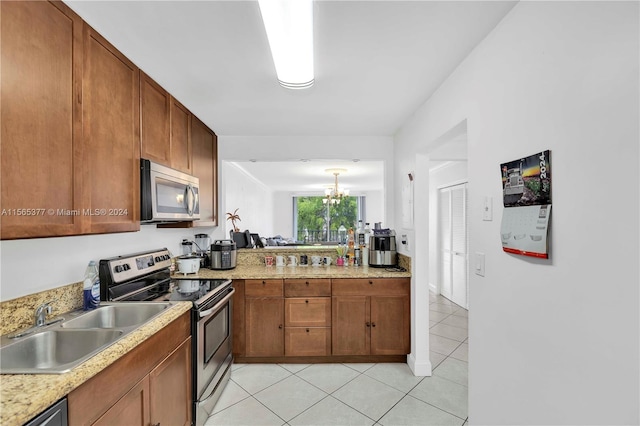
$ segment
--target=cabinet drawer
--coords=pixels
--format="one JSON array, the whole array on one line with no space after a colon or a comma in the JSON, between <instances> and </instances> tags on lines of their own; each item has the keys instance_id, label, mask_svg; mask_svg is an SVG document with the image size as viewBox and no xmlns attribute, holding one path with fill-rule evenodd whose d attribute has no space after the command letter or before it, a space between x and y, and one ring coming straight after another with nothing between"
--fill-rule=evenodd
<instances>
[{"instance_id":1,"label":"cabinet drawer","mask_svg":"<svg viewBox=\"0 0 640 426\"><path fill-rule=\"evenodd\" d=\"M410 278L381 278L359 279L332 279L332 296L363 296L380 295L384 296L399 295L408 295L410 292Z\"/></svg>"},{"instance_id":2,"label":"cabinet drawer","mask_svg":"<svg viewBox=\"0 0 640 426\"><path fill-rule=\"evenodd\" d=\"M284 291L285 297L323 296L327 297L331 296L331 279L285 279L285 284Z\"/></svg>"},{"instance_id":3,"label":"cabinet drawer","mask_svg":"<svg viewBox=\"0 0 640 426\"><path fill-rule=\"evenodd\" d=\"M310 327L289 327L285 329L285 356L326 356L331 354L331 329L327 327L314 328Z\"/></svg>"},{"instance_id":4,"label":"cabinet drawer","mask_svg":"<svg viewBox=\"0 0 640 426\"><path fill-rule=\"evenodd\" d=\"M245 296L250 297L283 297L283 282L281 279L261 280L249 279L251 280L245 280Z\"/></svg>"},{"instance_id":5,"label":"cabinet drawer","mask_svg":"<svg viewBox=\"0 0 640 426\"><path fill-rule=\"evenodd\" d=\"M323 327L331 325L331 298L291 298L285 299L285 327L307 326L312 327Z\"/></svg>"}]
</instances>

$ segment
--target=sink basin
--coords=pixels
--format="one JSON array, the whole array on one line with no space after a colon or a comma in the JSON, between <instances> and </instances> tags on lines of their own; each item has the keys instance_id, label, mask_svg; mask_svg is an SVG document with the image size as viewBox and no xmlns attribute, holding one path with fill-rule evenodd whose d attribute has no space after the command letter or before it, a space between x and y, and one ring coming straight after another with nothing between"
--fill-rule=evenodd
<instances>
[{"instance_id":1,"label":"sink basin","mask_svg":"<svg viewBox=\"0 0 640 426\"><path fill-rule=\"evenodd\" d=\"M67 320L60 318L61 322L56 321L47 326L31 328L25 331L0 337L0 374L43 374L66 373L110 345L138 328L172 306L172 302L107 302L95 310L86 312L80 311L70 313Z\"/></svg>"},{"instance_id":2,"label":"sink basin","mask_svg":"<svg viewBox=\"0 0 640 426\"><path fill-rule=\"evenodd\" d=\"M91 329L85 330L66 330L59 329L43 331L21 339L0 348L0 372L5 373L64 373L95 354L100 350L119 339L123 334L122 330Z\"/></svg>"},{"instance_id":3,"label":"sink basin","mask_svg":"<svg viewBox=\"0 0 640 426\"><path fill-rule=\"evenodd\" d=\"M69 329L77 329L100 328L104 329L123 328L138 326L148 321L168 308L172 304L161 302L156 303L148 302L141 303L129 302L122 302L122 303L110 305L102 305L95 310L84 313L78 317L62 322L61 327Z\"/></svg>"}]
</instances>

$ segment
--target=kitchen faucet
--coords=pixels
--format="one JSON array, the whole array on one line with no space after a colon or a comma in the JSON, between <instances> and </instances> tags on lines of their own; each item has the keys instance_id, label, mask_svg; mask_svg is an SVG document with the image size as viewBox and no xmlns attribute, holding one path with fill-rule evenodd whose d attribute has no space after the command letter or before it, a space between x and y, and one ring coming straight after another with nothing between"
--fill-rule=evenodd
<instances>
[{"instance_id":1,"label":"kitchen faucet","mask_svg":"<svg viewBox=\"0 0 640 426\"><path fill-rule=\"evenodd\" d=\"M46 319L46 315L52 313L52 308L49 304L53 302L46 302L36 308L35 313L35 327L41 327L45 325Z\"/></svg>"}]
</instances>

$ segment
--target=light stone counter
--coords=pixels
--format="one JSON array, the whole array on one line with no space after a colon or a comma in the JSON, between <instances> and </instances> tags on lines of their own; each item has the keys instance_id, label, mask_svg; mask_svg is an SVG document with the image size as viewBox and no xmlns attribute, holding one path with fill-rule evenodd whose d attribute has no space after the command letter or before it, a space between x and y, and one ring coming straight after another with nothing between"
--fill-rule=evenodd
<instances>
[{"instance_id":1,"label":"light stone counter","mask_svg":"<svg viewBox=\"0 0 640 426\"><path fill-rule=\"evenodd\" d=\"M153 320L130 333L119 341L105 349L69 372L64 374L8 374L0 375L0 424L4 426L13 425L21 425L32 418L100 372L177 318L191 309L191 302L176 302L175 304Z\"/></svg>"},{"instance_id":2,"label":"light stone counter","mask_svg":"<svg viewBox=\"0 0 640 426\"><path fill-rule=\"evenodd\" d=\"M296 266L292 267L286 266L282 267L258 265L238 265L236 268L228 270L218 270L202 269L196 274L187 274L175 273L172 278L183 279L214 279L218 278L233 279L261 279L294 278L394 278L411 277L410 271L400 272L395 272L387 270L387 268L380 268L364 266L357 267L351 266L347 267L339 266Z\"/></svg>"}]
</instances>

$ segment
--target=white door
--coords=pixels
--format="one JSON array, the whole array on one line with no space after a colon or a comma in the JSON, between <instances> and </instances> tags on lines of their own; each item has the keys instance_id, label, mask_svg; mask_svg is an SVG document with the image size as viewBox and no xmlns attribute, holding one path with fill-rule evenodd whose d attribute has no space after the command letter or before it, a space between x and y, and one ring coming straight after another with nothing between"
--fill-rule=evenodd
<instances>
[{"instance_id":1,"label":"white door","mask_svg":"<svg viewBox=\"0 0 640 426\"><path fill-rule=\"evenodd\" d=\"M462 307L468 308L467 296L468 292L468 248L466 207L467 201L466 191L467 183L439 189L439 210L438 221L440 256L440 290L442 295Z\"/></svg>"}]
</instances>

